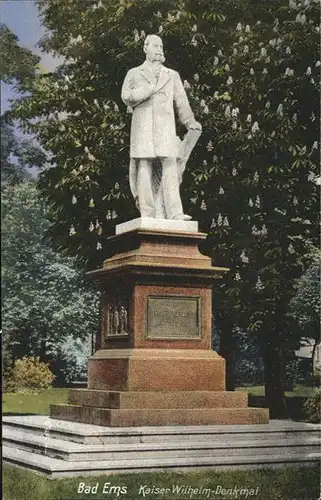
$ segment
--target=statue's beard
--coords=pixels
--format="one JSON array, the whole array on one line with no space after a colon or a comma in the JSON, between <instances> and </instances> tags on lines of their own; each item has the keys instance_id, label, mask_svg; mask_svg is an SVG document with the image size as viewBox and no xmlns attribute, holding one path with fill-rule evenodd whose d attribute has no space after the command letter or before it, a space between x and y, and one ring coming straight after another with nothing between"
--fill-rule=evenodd
<instances>
[{"instance_id":1,"label":"statue's beard","mask_svg":"<svg viewBox=\"0 0 321 500\"><path fill-rule=\"evenodd\" d=\"M159 63L163 64L165 62L165 58L163 53L162 55L160 55L154 56L153 60L151 61L154 63Z\"/></svg>"}]
</instances>

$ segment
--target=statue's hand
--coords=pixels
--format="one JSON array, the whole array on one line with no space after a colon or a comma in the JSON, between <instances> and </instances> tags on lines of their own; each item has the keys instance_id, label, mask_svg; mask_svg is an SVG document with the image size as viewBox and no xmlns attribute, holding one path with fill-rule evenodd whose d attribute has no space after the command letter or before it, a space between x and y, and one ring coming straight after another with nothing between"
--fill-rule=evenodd
<instances>
[{"instance_id":1,"label":"statue's hand","mask_svg":"<svg viewBox=\"0 0 321 500\"><path fill-rule=\"evenodd\" d=\"M195 121L189 126L189 129L196 130L202 130L202 126L199 122Z\"/></svg>"}]
</instances>

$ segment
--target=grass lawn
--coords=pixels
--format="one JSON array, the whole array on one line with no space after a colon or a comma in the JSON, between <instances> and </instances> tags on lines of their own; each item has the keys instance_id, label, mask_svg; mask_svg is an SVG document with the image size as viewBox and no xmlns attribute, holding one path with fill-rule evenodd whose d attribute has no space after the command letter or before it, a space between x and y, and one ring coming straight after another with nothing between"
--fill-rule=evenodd
<instances>
[{"instance_id":1,"label":"grass lawn","mask_svg":"<svg viewBox=\"0 0 321 500\"><path fill-rule=\"evenodd\" d=\"M294 390L292 391L286 391L285 394L286 397L308 397L312 395L313 393L314 388L309 386L307 386L300 384L298 384L294 386ZM265 392L265 390L263 385L259 386L255 386L241 387L236 388L236 391L245 391L254 396L264 396Z\"/></svg>"},{"instance_id":2,"label":"grass lawn","mask_svg":"<svg viewBox=\"0 0 321 500\"><path fill-rule=\"evenodd\" d=\"M57 403L67 403L67 395L70 389L66 388L53 388L44 391L39 394L15 393L4 393L3 398L3 413L32 414L40 414L47 415L49 411L49 405ZM296 385L293 392L286 392L285 394L287 398L300 397L307 397L311 395L313 391L312 387L301 385ZM239 387L235 389L238 391L244 391L248 392L250 396L264 396L264 386L250 386L248 387Z\"/></svg>"},{"instance_id":3,"label":"grass lawn","mask_svg":"<svg viewBox=\"0 0 321 500\"><path fill-rule=\"evenodd\" d=\"M202 500L208 498L224 500L250 498L258 500L316 500L319 496L320 471L318 467L298 468L268 469L253 471L240 471L220 472L209 470L201 472L177 473L152 473L123 475L118 475L50 480L34 472L4 464L2 483L4 500L42 500L111 499L137 500L144 499L151 500L155 499L174 500ZM44 391L40 394L4 393L3 398L3 413L38 414L48 414L50 404L66 402L69 389L56 388ZM244 387L236 390L246 390L252 397L264 395L264 387ZM97 493L78 492L80 482L94 487L98 482L98 489ZM112 486L124 486L123 494L115 489L113 493L108 493L108 484L105 493L102 492L105 483L111 483ZM297 386L294 392L288 396L307 395L308 388ZM223 491L237 487L248 489L237 495ZM175 493L175 486L185 486L185 492ZM203 493L191 492L197 488L203 488ZM156 488L165 489L163 493L156 493ZM154 492L148 492L147 487L154 488ZM141 485L146 485L145 489L140 490Z\"/></svg>"},{"instance_id":4,"label":"grass lawn","mask_svg":"<svg viewBox=\"0 0 321 500\"><path fill-rule=\"evenodd\" d=\"M306 398L313 394L314 388L310 386L308 386L297 384L292 391L285 391L285 399L287 410L287 418L298 421L306 421L306 413L304 409L304 403L306 400ZM236 391L247 391L249 396L248 400L249 406L256 407L266 407L265 392L263 384L262 386L254 386L242 387L236 388Z\"/></svg>"},{"instance_id":5,"label":"grass lawn","mask_svg":"<svg viewBox=\"0 0 321 500\"><path fill-rule=\"evenodd\" d=\"M154 473L104 476L50 480L35 473L4 464L3 473L3 500L46 500L107 499L112 500L122 498L126 500L154 499L177 500L202 500L207 498L224 500L252 498L256 500L316 500L319 496L319 488L320 476L319 467L297 468L287 468L275 470L270 470L219 472L209 470L201 472L179 473ZM98 483L97 493L78 492L80 482L92 487ZM222 489L234 489L235 487L248 489L247 497L245 492L236 494L224 493ZM116 490L108 494L107 490L111 486L123 487L123 494ZM185 492L175 493L175 487L185 486ZM203 488L199 494L191 492L188 488ZM169 488L162 493L156 494L156 488ZM106 487L106 493L101 493L105 483L111 483ZM154 493L146 489L154 487ZM214 491L208 493L204 489ZM141 486L146 487L140 490Z\"/></svg>"},{"instance_id":6,"label":"grass lawn","mask_svg":"<svg viewBox=\"0 0 321 500\"><path fill-rule=\"evenodd\" d=\"M70 389L62 388L55 388L53 389L48 389L39 394L15 393L4 393L2 401L3 406L2 409L3 414L7 413L26 414L37 414L48 415L49 411L49 404L62 403L67 402L67 395Z\"/></svg>"}]
</instances>

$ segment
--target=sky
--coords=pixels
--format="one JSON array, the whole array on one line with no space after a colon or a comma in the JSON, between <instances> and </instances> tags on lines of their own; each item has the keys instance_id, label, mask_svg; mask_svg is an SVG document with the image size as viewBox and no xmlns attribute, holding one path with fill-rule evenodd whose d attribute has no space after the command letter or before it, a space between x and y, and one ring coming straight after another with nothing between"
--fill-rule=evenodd
<instances>
[{"instance_id":1,"label":"sky","mask_svg":"<svg viewBox=\"0 0 321 500\"><path fill-rule=\"evenodd\" d=\"M2 0L0 3L0 8L1 22L8 26L18 37L20 45L25 47L31 50L35 53L41 56L41 64L47 71L51 71L62 61L48 54L41 53L40 49L36 46L45 31L38 16L38 12L33 0ZM8 99L14 95L11 85L1 84L1 111L4 112L8 107Z\"/></svg>"}]
</instances>

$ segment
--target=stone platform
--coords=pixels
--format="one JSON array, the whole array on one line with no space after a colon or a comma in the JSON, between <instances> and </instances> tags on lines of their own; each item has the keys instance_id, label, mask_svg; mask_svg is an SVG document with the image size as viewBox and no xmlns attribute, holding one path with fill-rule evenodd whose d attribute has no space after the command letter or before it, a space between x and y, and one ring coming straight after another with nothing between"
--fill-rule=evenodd
<instances>
[{"instance_id":1,"label":"stone platform","mask_svg":"<svg viewBox=\"0 0 321 500\"><path fill-rule=\"evenodd\" d=\"M320 437L321 425L273 420L268 424L258 425L214 425L138 427L122 427L114 428L63 421L35 415L36 416L3 416L3 460L8 463L34 470L50 478L146 472L198 471L202 469L228 470L239 469L276 468L290 466L308 466L320 463Z\"/></svg>"},{"instance_id":2,"label":"stone platform","mask_svg":"<svg viewBox=\"0 0 321 500\"><path fill-rule=\"evenodd\" d=\"M242 391L233 392L221 391L152 391L135 391L127 392L79 389L70 390L68 399L70 404L81 404L86 406L101 407L115 409L134 409L138 407L141 409L151 409L155 408L162 409L169 409L174 407L182 409L212 408L216 407L221 408L246 408L248 401L248 394Z\"/></svg>"},{"instance_id":3,"label":"stone platform","mask_svg":"<svg viewBox=\"0 0 321 500\"><path fill-rule=\"evenodd\" d=\"M143 426L150 425L154 426L175 425L238 424L265 424L268 420L268 410L263 408L248 408L240 398L231 398L235 394L226 392L218 393L212 392L202 397L198 392L199 397L190 397L182 392L176 393L146 393L147 398L141 393L117 393L117 399L112 398L114 404L118 398L118 403L125 402L125 407L110 408L110 395L115 396L116 393L98 391L98 396L91 391L78 393L75 389L70 397L71 401L76 400L79 404L57 404L49 406L51 418L114 427L123 426Z\"/></svg>"},{"instance_id":4,"label":"stone platform","mask_svg":"<svg viewBox=\"0 0 321 500\"><path fill-rule=\"evenodd\" d=\"M69 392L69 404L58 404L49 406L51 418L113 427L124 426L143 426L150 425L154 426L175 425L238 424L265 424L268 420L268 410L261 408L247 408L247 394L239 392L215 391L134 391L124 392L78 389Z\"/></svg>"}]
</instances>

